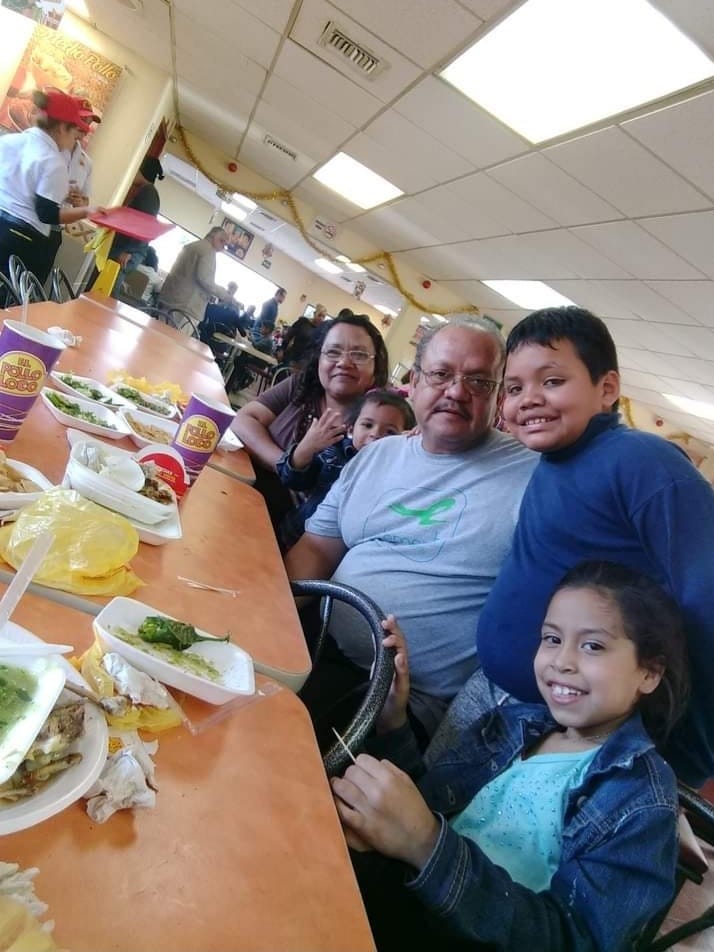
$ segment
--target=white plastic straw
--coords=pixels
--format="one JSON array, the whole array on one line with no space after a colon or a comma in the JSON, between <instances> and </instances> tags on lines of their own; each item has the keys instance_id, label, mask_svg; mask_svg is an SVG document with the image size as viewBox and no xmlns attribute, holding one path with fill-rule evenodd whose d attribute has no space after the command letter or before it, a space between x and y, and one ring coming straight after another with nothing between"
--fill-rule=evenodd
<instances>
[{"instance_id":1,"label":"white plastic straw","mask_svg":"<svg viewBox=\"0 0 714 952\"><path fill-rule=\"evenodd\" d=\"M352 761L352 762L356 764L356 759L343 739L336 729L332 726L332 730L340 744L346 752Z\"/></svg>"}]
</instances>

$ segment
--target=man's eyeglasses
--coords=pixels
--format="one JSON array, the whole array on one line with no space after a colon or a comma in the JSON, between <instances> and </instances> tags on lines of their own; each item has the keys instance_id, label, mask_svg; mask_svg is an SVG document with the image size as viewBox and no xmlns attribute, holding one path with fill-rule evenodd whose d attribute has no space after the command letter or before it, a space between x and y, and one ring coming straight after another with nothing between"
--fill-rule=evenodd
<instances>
[{"instance_id":1,"label":"man's eyeglasses","mask_svg":"<svg viewBox=\"0 0 714 952\"><path fill-rule=\"evenodd\" d=\"M326 360L335 364L346 357L356 365L363 365L375 359L375 355L360 349L353 349L345 350L341 348L333 347L321 351L321 356Z\"/></svg>"},{"instance_id":2,"label":"man's eyeglasses","mask_svg":"<svg viewBox=\"0 0 714 952\"><path fill-rule=\"evenodd\" d=\"M417 367L418 373L422 375L430 387L440 390L446 390L460 379L466 388L473 396L482 397L490 397L498 386L498 382L490 379L484 378L477 374L458 374L445 370L435 370L427 371Z\"/></svg>"}]
</instances>

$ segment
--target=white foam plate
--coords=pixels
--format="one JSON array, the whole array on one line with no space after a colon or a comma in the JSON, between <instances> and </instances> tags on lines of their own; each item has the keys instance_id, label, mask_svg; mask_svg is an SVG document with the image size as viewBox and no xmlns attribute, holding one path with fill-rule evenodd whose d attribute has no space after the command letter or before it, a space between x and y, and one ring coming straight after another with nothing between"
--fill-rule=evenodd
<instances>
[{"instance_id":1,"label":"white foam plate","mask_svg":"<svg viewBox=\"0 0 714 952\"><path fill-rule=\"evenodd\" d=\"M134 634L147 616L157 615L169 618L174 618L148 605L127 597L115 597L93 620L95 632L108 648L117 652L131 664L162 682L215 705L223 704L237 696L253 694L255 689L252 657L232 642L200 643L186 650L210 659L219 672L220 678L216 681L188 672L155 652L149 642L142 648L127 643L112 632L120 627ZM197 628L198 633L213 638L217 637Z\"/></svg>"},{"instance_id":2,"label":"white foam plate","mask_svg":"<svg viewBox=\"0 0 714 952\"><path fill-rule=\"evenodd\" d=\"M174 504L168 517L156 525L150 525L129 517L128 521L137 529L140 541L150 545L163 545L171 541L179 541L182 537L182 529L178 507ZM67 432L67 439L71 446L80 441L87 441L85 433L69 428ZM133 458L133 453L117 448L112 448L112 453L123 453ZM107 450L107 445L97 441L91 441L103 449ZM69 479L65 476L62 484L71 489Z\"/></svg>"},{"instance_id":3,"label":"white foam plate","mask_svg":"<svg viewBox=\"0 0 714 952\"><path fill-rule=\"evenodd\" d=\"M85 734L69 749L82 754L82 760L54 778L40 791L32 796L7 805L0 805L0 835L6 835L31 827L60 812L82 797L100 775L106 761L108 735L106 723L102 711L88 703L85 710ZM36 643L42 641L36 636L10 620L3 634L4 639L13 643ZM64 658L56 658L68 682L73 682L87 688L86 682ZM68 694L67 701L75 699Z\"/></svg>"},{"instance_id":4,"label":"white foam plate","mask_svg":"<svg viewBox=\"0 0 714 952\"><path fill-rule=\"evenodd\" d=\"M56 407L49 398L47 394L57 394L56 390L42 388L41 397L45 405L57 420L65 426L70 426L85 432L111 439L118 440L130 435L130 429L113 411L101 405L82 398L65 396L65 398L78 406L81 410L91 412L100 420L109 425L99 425L68 414Z\"/></svg>"},{"instance_id":5,"label":"white foam plate","mask_svg":"<svg viewBox=\"0 0 714 952\"><path fill-rule=\"evenodd\" d=\"M53 488L53 483L38 470L28 464L7 458L7 464L21 476L31 480L41 488L40 492L21 493L17 492L0 492L0 510L7 511L12 511L36 501L44 491Z\"/></svg>"},{"instance_id":6,"label":"white foam plate","mask_svg":"<svg viewBox=\"0 0 714 952\"><path fill-rule=\"evenodd\" d=\"M130 439L140 448L162 441L147 438L135 431L132 425L132 419L144 426L149 426L162 431L169 437L167 445L173 440L178 430L179 424L175 421L161 418L153 414L142 411L132 406L118 412L130 430Z\"/></svg>"},{"instance_id":7,"label":"white foam plate","mask_svg":"<svg viewBox=\"0 0 714 952\"><path fill-rule=\"evenodd\" d=\"M122 407L133 406L131 402L120 396L102 383L92 378L81 376L77 374L58 371L53 371L50 375L51 380L55 387L65 393L111 409L117 409ZM86 392L71 385L68 381L70 379L100 392L100 398L90 397Z\"/></svg>"},{"instance_id":8,"label":"white foam plate","mask_svg":"<svg viewBox=\"0 0 714 952\"><path fill-rule=\"evenodd\" d=\"M151 413L165 420L170 420L178 416L178 409L175 405L140 392L126 384L119 383L111 384L109 390L119 393L118 390L126 387L130 390L136 391L139 395L142 404L138 404L132 397L119 394L124 399L130 404L145 412Z\"/></svg>"}]
</instances>

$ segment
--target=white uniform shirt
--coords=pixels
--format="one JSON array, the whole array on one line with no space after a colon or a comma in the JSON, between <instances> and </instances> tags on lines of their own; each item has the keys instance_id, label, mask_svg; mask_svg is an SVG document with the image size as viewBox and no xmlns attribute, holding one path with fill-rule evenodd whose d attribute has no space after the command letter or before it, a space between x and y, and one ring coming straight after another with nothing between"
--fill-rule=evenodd
<instances>
[{"instance_id":1,"label":"white uniform shirt","mask_svg":"<svg viewBox=\"0 0 714 952\"><path fill-rule=\"evenodd\" d=\"M92 163L90 158L78 142L72 151L66 151L62 153L67 163L69 179L70 183L74 182L77 191L81 194L89 197L91 188Z\"/></svg>"},{"instance_id":2,"label":"white uniform shirt","mask_svg":"<svg viewBox=\"0 0 714 952\"><path fill-rule=\"evenodd\" d=\"M11 134L0 137L0 209L27 223L47 237L50 233L50 225L40 221L35 210L35 196L40 196L58 204L63 202L69 190L69 176L66 163L53 139L41 129L34 127L18 134Z\"/></svg>"}]
</instances>

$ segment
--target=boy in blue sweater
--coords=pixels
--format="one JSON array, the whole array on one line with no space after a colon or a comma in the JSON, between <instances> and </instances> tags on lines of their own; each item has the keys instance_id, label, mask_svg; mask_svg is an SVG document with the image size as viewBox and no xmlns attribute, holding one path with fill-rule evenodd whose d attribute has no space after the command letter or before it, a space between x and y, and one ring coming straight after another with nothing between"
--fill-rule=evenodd
<instances>
[{"instance_id":1,"label":"boy in blue sweater","mask_svg":"<svg viewBox=\"0 0 714 952\"><path fill-rule=\"evenodd\" d=\"M687 714L672 734L665 753L681 780L698 786L714 772L714 491L679 448L657 436L622 426L616 411L620 389L616 348L605 323L586 310L574 306L536 311L515 326L508 337L502 414L512 436L542 455L523 498L512 547L481 614L478 630L478 651L486 676L520 701L536 701L538 694L531 663L545 609L559 579L569 568L586 559L617 561L658 581L675 598L684 616L692 674L691 697Z\"/></svg>"}]
</instances>

